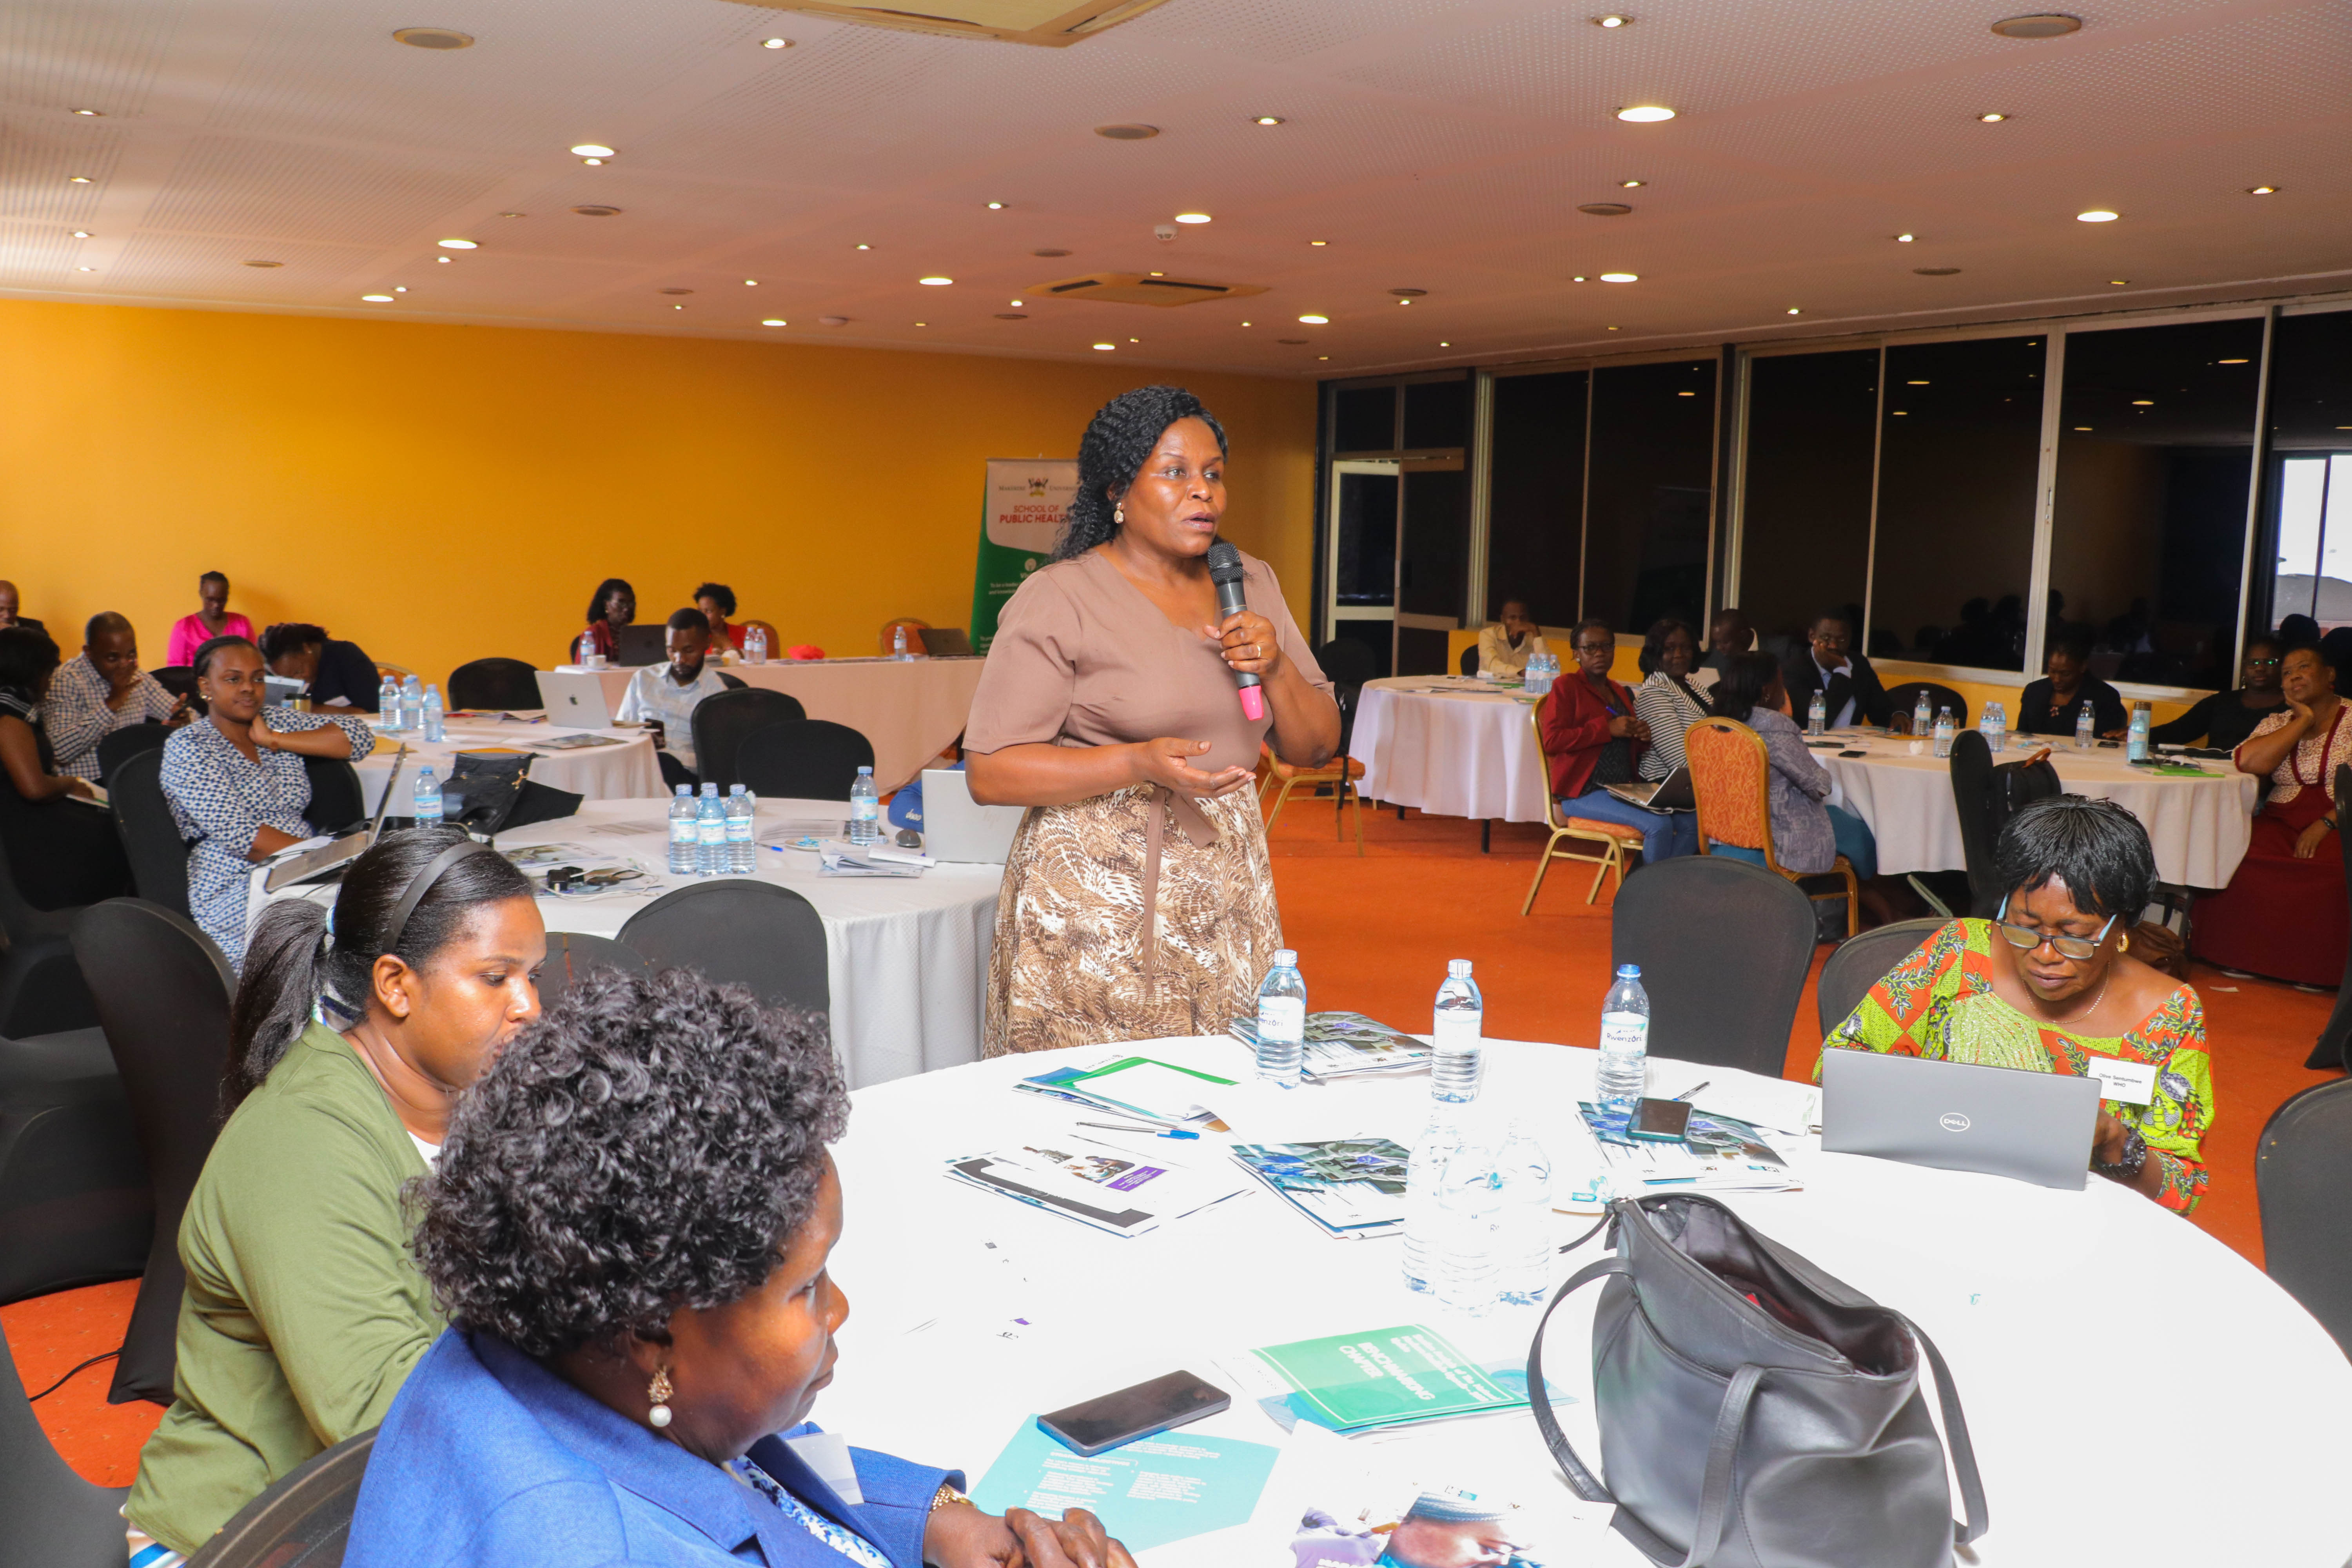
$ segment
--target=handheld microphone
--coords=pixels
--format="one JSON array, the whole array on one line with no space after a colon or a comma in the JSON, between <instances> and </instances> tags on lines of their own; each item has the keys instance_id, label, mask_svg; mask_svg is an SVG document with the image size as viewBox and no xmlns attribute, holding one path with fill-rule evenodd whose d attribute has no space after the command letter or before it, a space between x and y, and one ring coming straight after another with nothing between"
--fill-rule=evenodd
<instances>
[{"instance_id":1,"label":"handheld microphone","mask_svg":"<svg viewBox=\"0 0 2352 1568\"><path fill-rule=\"evenodd\" d=\"M1221 540L1212 544L1207 553L1207 565L1217 594L1220 621L1246 607L1243 563L1238 547ZM1261 679L1255 673L1241 672L1235 676L1240 703L1246 717L1254 722L1265 720L1265 712Z\"/></svg>"}]
</instances>

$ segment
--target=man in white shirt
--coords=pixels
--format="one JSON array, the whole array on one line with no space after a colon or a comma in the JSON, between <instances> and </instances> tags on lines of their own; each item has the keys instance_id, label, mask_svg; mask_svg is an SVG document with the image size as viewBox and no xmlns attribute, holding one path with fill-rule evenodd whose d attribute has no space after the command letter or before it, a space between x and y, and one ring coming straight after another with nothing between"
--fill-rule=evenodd
<instances>
[{"instance_id":1,"label":"man in white shirt","mask_svg":"<svg viewBox=\"0 0 2352 1568\"><path fill-rule=\"evenodd\" d=\"M687 608L676 611L667 624L667 662L639 668L632 677L615 718L622 722L644 721L654 733L665 784L699 785L691 722L693 711L705 699L727 689L715 668L705 666L709 637L709 621L698 609Z\"/></svg>"},{"instance_id":2,"label":"man in white shirt","mask_svg":"<svg viewBox=\"0 0 2352 1568\"><path fill-rule=\"evenodd\" d=\"M176 699L140 667L134 628L125 616L105 611L88 621L81 654L57 669L43 705L44 724L60 773L95 782L100 778L98 744L117 731L143 721L180 723L188 718L185 699Z\"/></svg>"}]
</instances>

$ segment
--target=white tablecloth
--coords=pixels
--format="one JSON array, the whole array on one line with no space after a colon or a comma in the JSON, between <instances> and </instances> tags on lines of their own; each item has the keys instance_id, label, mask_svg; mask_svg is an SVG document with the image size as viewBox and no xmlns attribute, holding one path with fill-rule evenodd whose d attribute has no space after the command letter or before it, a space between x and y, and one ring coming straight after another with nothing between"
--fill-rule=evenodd
<instances>
[{"instance_id":1,"label":"white tablecloth","mask_svg":"<svg viewBox=\"0 0 2352 1568\"><path fill-rule=\"evenodd\" d=\"M962 732L984 659L975 657L894 660L877 658L727 665L724 672L754 686L788 692L801 701L808 718L843 723L864 732L875 749L877 786L884 795L909 782ZM610 668L600 671L610 707L616 712L634 670Z\"/></svg>"},{"instance_id":2,"label":"white tablecloth","mask_svg":"<svg viewBox=\"0 0 2352 1568\"><path fill-rule=\"evenodd\" d=\"M2143 1536L2163 1563L2341 1568L2352 1542L2335 1438L2352 1394L2352 1368L2317 1323L2250 1264L2191 1224L2097 1176L2078 1193L1823 1152L1808 1139L1790 1152L1806 1190L1727 1199L1745 1219L1860 1290L1910 1315L1948 1357L1980 1461L1991 1522L1973 1558L1987 1568L2084 1568ZM1534 1310L1506 1310L1474 1322L1402 1288L1398 1241L1330 1242L1270 1194L1256 1192L1139 1237L1118 1238L948 1180L945 1160L1070 1129L1078 1112L1009 1091L1013 1079L1098 1048L992 1060L861 1091L838 1159L847 1220L831 1270L852 1301L836 1377L813 1417L855 1443L982 1474L1024 1417L1181 1367L1218 1381L1213 1360L1237 1349L1407 1322L1430 1322L1472 1353L1523 1355ZM1244 1139L1382 1133L1409 1142L1427 1114L1425 1077L1309 1089L1222 1090L1218 1107ZM1569 1140L1594 1059L1590 1050L1490 1041L1486 1100ZM1528 1416L1443 1425L1378 1447L1430 1456L1430 1469L1450 1479L1475 1453L1514 1456L1539 1483L1548 1458ZM1587 1350L1595 1286L1559 1309L1549 1335L1548 1375L1580 1401L1560 1409L1567 1433L1598 1468ZM1146 1553L1143 1564L1289 1565L1207 1536ZM1244 1078L1249 1060L1230 1040L1116 1047ZM1278 1444L1281 1432L1247 1400L1185 1431ZM1544 1555L1547 1563L1642 1565L1632 1546L1612 1535ZM1655 1063L1652 1086L1665 1091L1728 1071ZM1551 1479L1541 1501L1601 1517ZM1602 1253L1598 1240L1559 1264L1559 1278ZM1563 1242L1590 1222L1556 1215ZM1160 1147L1219 1157L1208 1142Z\"/></svg>"},{"instance_id":3,"label":"white tablecloth","mask_svg":"<svg viewBox=\"0 0 2352 1568\"><path fill-rule=\"evenodd\" d=\"M2233 771L2226 761L2204 761L2210 778L2164 777L2126 763L2122 750L2074 751L2070 739L2059 738L2052 747L2051 761L2067 792L2116 801L2136 815L2147 829L2161 880L2202 889L2225 888L2247 848L2259 789L2254 777ZM1880 868L1885 874L1967 868L1948 761L1935 758L1931 742L1884 736L1839 736L1849 749L1868 749L1870 756L1852 760L1826 751L1815 752L1843 792L1845 802L1869 824L1876 839ZM2013 762L2054 738L2013 736L1995 763Z\"/></svg>"},{"instance_id":4,"label":"white tablecloth","mask_svg":"<svg viewBox=\"0 0 2352 1568\"><path fill-rule=\"evenodd\" d=\"M438 779L446 782L457 752L507 747L527 752L532 758L529 777L536 782L582 795L590 801L667 796L650 736L642 731L583 731L518 721L453 720L446 723L444 742L427 742L407 733L381 738L378 752L357 765L368 812L373 815L390 773L399 743L410 746L391 816L407 816L411 805L407 795L422 765L432 765ZM553 751L537 749L532 742L572 734L593 734L619 741L621 744Z\"/></svg>"},{"instance_id":5,"label":"white tablecloth","mask_svg":"<svg viewBox=\"0 0 2352 1568\"><path fill-rule=\"evenodd\" d=\"M1411 806L1439 816L1524 822L1544 821L1546 783L1529 718L1530 701L1461 678L1416 677L1377 679L1364 684L1349 751L1366 769L1359 789L1367 799Z\"/></svg>"},{"instance_id":6,"label":"white tablecloth","mask_svg":"<svg viewBox=\"0 0 2352 1568\"><path fill-rule=\"evenodd\" d=\"M985 983L1002 866L940 863L917 879L821 878L814 854L761 846L759 879L790 888L809 899L825 925L833 1042L853 1088L979 1059ZM685 880L667 874L667 806L656 800L588 803L576 816L499 834L500 849L562 842L630 858L649 875L613 891L583 896L542 895L538 900L547 929L615 937L630 916ZM787 823L829 821L837 827L847 814L847 803L764 799L759 805L759 834L774 840ZM311 896L332 897L330 889L310 890Z\"/></svg>"}]
</instances>

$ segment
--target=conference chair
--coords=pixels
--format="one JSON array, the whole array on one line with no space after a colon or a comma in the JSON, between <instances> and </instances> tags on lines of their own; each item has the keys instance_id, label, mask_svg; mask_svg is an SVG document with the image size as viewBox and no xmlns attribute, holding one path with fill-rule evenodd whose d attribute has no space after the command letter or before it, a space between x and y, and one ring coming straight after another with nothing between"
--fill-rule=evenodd
<instances>
[{"instance_id":1,"label":"conference chair","mask_svg":"<svg viewBox=\"0 0 2352 1568\"><path fill-rule=\"evenodd\" d=\"M1664 861L1622 885L1613 904L1611 926L1612 967L1637 963L1651 1000L1650 1050L1661 1056L1780 1078L1798 1007L1816 943L1811 901L1792 882L1748 863L1727 857L1690 856Z\"/></svg>"},{"instance_id":2,"label":"conference chair","mask_svg":"<svg viewBox=\"0 0 2352 1568\"><path fill-rule=\"evenodd\" d=\"M918 617L893 617L884 623L879 631L879 648L882 655L891 655L896 651L894 635L896 629L902 626L907 629L907 653L922 654L927 651L922 635L929 629L928 623Z\"/></svg>"},{"instance_id":3,"label":"conference chair","mask_svg":"<svg viewBox=\"0 0 2352 1568\"><path fill-rule=\"evenodd\" d=\"M154 668L147 672L173 698L189 698L193 702L197 697L196 677L193 666L171 665Z\"/></svg>"},{"instance_id":4,"label":"conference chair","mask_svg":"<svg viewBox=\"0 0 2352 1568\"><path fill-rule=\"evenodd\" d=\"M693 710L690 728L701 781L717 784L724 795L740 778L735 757L743 738L754 730L777 721L804 720L807 713L799 700L784 692L748 686L740 690L726 690L703 700Z\"/></svg>"},{"instance_id":5,"label":"conference chair","mask_svg":"<svg viewBox=\"0 0 2352 1568\"><path fill-rule=\"evenodd\" d=\"M173 1398L176 1321L185 1282L177 1246L181 1217L216 1133L236 978L221 950L185 917L136 899L114 899L82 910L73 931L73 950L98 1004L100 1023L127 1100L152 1197L153 1228L137 1297L108 1397L112 1404L139 1398L167 1405Z\"/></svg>"},{"instance_id":6,"label":"conference chair","mask_svg":"<svg viewBox=\"0 0 2352 1568\"><path fill-rule=\"evenodd\" d=\"M0 935L5 935L5 951L0 951L0 1034L16 1037L89 1028L98 1022L93 1004L70 957L69 931L80 906L39 910L24 897L13 872L4 841L0 839Z\"/></svg>"},{"instance_id":7,"label":"conference chair","mask_svg":"<svg viewBox=\"0 0 2352 1568\"><path fill-rule=\"evenodd\" d=\"M873 767L875 754L869 739L856 729L826 721L803 719L766 723L742 736L736 756L736 779L762 799L802 799L846 802L860 766Z\"/></svg>"},{"instance_id":8,"label":"conference chair","mask_svg":"<svg viewBox=\"0 0 2352 1568\"><path fill-rule=\"evenodd\" d=\"M344 757L303 756L302 761L310 784L310 799L302 815L316 833L331 835L367 823L370 817L362 782L353 764Z\"/></svg>"},{"instance_id":9,"label":"conference chair","mask_svg":"<svg viewBox=\"0 0 2352 1568\"><path fill-rule=\"evenodd\" d=\"M1962 831L1964 858L1971 893L1971 915L1990 920L1998 910L2005 892L1992 866L1998 837L2010 817L2035 800L2063 793L2055 767L2045 757L2036 761L2026 757L1996 765L1980 731L1970 729L1957 733L1949 759L1952 789Z\"/></svg>"},{"instance_id":10,"label":"conference chair","mask_svg":"<svg viewBox=\"0 0 2352 1568\"><path fill-rule=\"evenodd\" d=\"M2352 1213L2344 1199L2352 1184L2352 1080L2338 1080L2308 1088L2289 1098L2271 1115L2260 1136L2254 1163L2266 1273L2311 1313L2347 1352L2352 1355Z\"/></svg>"},{"instance_id":11,"label":"conference chair","mask_svg":"<svg viewBox=\"0 0 2352 1568\"><path fill-rule=\"evenodd\" d=\"M131 868L134 888L139 897L184 917L189 914L187 900L187 867L190 852L160 784L161 751L139 752L119 763L109 781L110 805Z\"/></svg>"},{"instance_id":12,"label":"conference chair","mask_svg":"<svg viewBox=\"0 0 2352 1568\"><path fill-rule=\"evenodd\" d=\"M548 931L546 957L539 976L538 994L542 1010L552 1008L591 969L604 967L633 974L650 973L651 965L637 951L612 939L582 932Z\"/></svg>"},{"instance_id":13,"label":"conference chair","mask_svg":"<svg viewBox=\"0 0 2352 1568\"><path fill-rule=\"evenodd\" d=\"M698 970L710 982L747 985L765 1005L825 1014L830 1006L826 936L822 921L805 897L775 884L740 878L688 885L668 893L632 916L620 931L620 941L642 955L654 969L681 967Z\"/></svg>"},{"instance_id":14,"label":"conference chair","mask_svg":"<svg viewBox=\"0 0 2352 1568\"><path fill-rule=\"evenodd\" d=\"M1475 643L1465 645L1457 662L1458 673L1465 677L1475 676L1478 668L1478 648Z\"/></svg>"},{"instance_id":15,"label":"conference chair","mask_svg":"<svg viewBox=\"0 0 2352 1568\"><path fill-rule=\"evenodd\" d=\"M1816 901L1844 898L1848 937L1858 931L1858 882L1848 858L1839 854L1829 870L1817 873L1796 872L1779 864L1773 842L1769 799L1770 759L1763 738L1746 725L1716 716L1696 721L1685 731L1685 754L1697 808L1698 852L1710 857L1716 845L1760 852L1765 868L1802 889L1803 882L1834 879L1843 888L1806 895Z\"/></svg>"},{"instance_id":16,"label":"conference chair","mask_svg":"<svg viewBox=\"0 0 2352 1568\"><path fill-rule=\"evenodd\" d=\"M2315 1071L2352 1066L2352 1057L2347 1057L2347 1044L2352 1044L2352 950L2347 950L2345 975L2339 985L2336 1004L2305 1066ZM2347 897L2352 897L2352 836L2339 832L2336 837L2347 873ZM2336 776L2336 800L2352 799L2346 792L2352 789L2352 765L2339 765Z\"/></svg>"},{"instance_id":17,"label":"conference chair","mask_svg":"<svg viewBox=\"0 0 2352 1568\"><path fill-rule=\"evenodd\" d=\"M122 1083L101 1030L95 1026L0 1041L0 1303L140 1274L150 1248L152 1197Z\"/></svg>"},{"instance_id":18,"label":"conference chair","mask_svg":"<svg viewBox=\"0 0 2352 1568\"><path fill-rule=\"evenodd\" d=\"M1966 699L1953 688L1937 682L1921 680L1901 683L1887 689L1891 711L1912 715L1919 695L1924 691L1927 697L1932 711L1949 707L1958 731L1969 729L1969 708Z\"/></svg>"},{"instance_id":19,"label":"conference chair","mask_svg":"<svg viewBox=\"0 0 2352 1568\"><path fill-rule=\"evenodd\" d=\"M732 690L748 689L749 683L723 670L717 670L718 679L724 689Z\"/></svg>"},{"instance_id":20,"label":"conference chair","mask_svg":"<svg viewBox=\"0 0 2352 1568\"><path fill-rule=\"evenodd\" d=\"M352 1520L378 1429L371 1428L319 1453L279 1479L242 1509L188 1562L188 1568L339 1568L344 1558Z\"/></svg>"},{"instance_id":21,"label":"conference chair","mask_svg":"<svg viewBox=\"0 0 2352 1568\"><path fill-rule=\"evenodd\" d=\"M1564 815L1564 806L1550 790L1550 758L1544 745L1539 703L1529 710L1549 835L1522 909L1523 917L1530 913L1552 860L1560 859L1596 864L1595 875L1588 890L1587 904L1594 903L1603 879L1614 870L1620 893L1623 890L1628 856L1638 852L1644 837L1638 828L1616 822ZM1580 854L1560 847L1563 841L1600 846L1599 854Z\"/></svg>"},{"instance_id":22,"label":"conference chair","mask_svg":"<svg viewBox=\"0 0 2352 1568\"><path fill-rule=\"evenodd\" d=\"M130 757L147 751L161 751L173 732L172 728L160 722L144 721L115 731L101 739L96 749L100 784L108 784L116 769Z\"/></svg>"},{"instance_id":23,"label":"conference chair","mask_svg":"<svg viewBox=\"0 0 2352 1568\"><path fill-rule=\"evenodd\" d=\"M1349 752L1353 723L1364 683L1377 677L1379 666L1371 648L1359 639L1334 638L1315 650L1317 661L1334 687L1335 700L1340 710L1341 732L1338 752L1344 756Z\"/></svg>"},{"instance_id":24,"label":"conference chair","mask_svg":"<svg viewBox=\"0 0 2352 1568\"><path fill-rule=\"evenodd\" d=\"M1905 961L1948 921L1931 917L1893 922L1848 938L1835 948L1824 964L1816 986L1818 1021L1824 1038L1853 1012L1873 987Z\"/></svg>"},{"instance_id":25,"label":"conference chair","mask_svg":"<svg viewBox=\"0 0 2352 1568\"><path fill-rule=\"evenodd\" d=\"M1355 783L1364 775L1364 763L1340 752L1320 767L1303 767L1282 762L1264 742L1260 748L1268 766L1257 794L1262 807L1267 792L1279 782L1280 787L1265 825L1269 834L1293 790L1304 784L1311 788L1330 787L1335 805L1335 838L1342 834L1341 817L1352 804L1358 855L1364 854L1361 819L1362 803Z\"/></svg>"},{"instance_id":26,"label":"conference chair","mask_svg":"<svg viewBox=\"0 0 2352 1568\"><path fill-rule=\"evenodd\" d=\"M493 657L474 659L457 668L449 676L446 689L449 706L456 709L512 710L539 709L544 705L537 683L537 668L527 661L509 658Z\"/></svg>"},{"instance_id":27,"label":"conference chair","mask_svg":"<svg viewBox=\"0 0 2352 1568\"><path fill-rule=\"evenodd\" d=\"M130 1489L100 1487L82 1479L56 1451L40 1425L28 1396L42 1391L25 1384L4 1336L0 1335L0 1568L123 1568L126 1556L124 1522L119 1512Z\"/></svg>"}]
</instances>

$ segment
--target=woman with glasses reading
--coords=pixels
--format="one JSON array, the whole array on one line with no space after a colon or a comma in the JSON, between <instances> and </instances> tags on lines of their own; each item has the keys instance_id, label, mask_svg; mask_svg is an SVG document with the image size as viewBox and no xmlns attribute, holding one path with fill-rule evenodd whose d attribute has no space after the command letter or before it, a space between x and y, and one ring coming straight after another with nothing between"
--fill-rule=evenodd
<instances>
[{"instance_id":1,"label":"woman with glasses reading","mask_svg":"<svg viewBox=\"0 0 2352 1568\"><path fill-rule=\"evenodd\" d=\"M1995 921L1960 920L1946 924L1882 981L1824 1042L1824 1048L1858 1048L2023 1070L2089 1076L2095 1061L2122 1064L2129 1083L2111 1088L2100 1109L2088 1157L2091 1169L2185 1215L2208 1185L2200 1144L2213 1116L2213 1099L2200 1003L2195 992L2129 954L2130 930L2157 880L2151 847L2140 821L2114 802L2061 795L2034 803L2010 820L1997 844L1994 867L2007 895Z\"/></svg>"}]
</instances>

